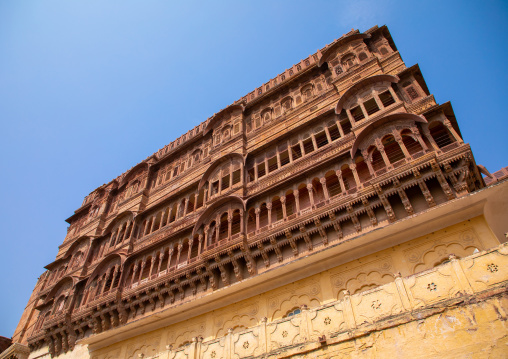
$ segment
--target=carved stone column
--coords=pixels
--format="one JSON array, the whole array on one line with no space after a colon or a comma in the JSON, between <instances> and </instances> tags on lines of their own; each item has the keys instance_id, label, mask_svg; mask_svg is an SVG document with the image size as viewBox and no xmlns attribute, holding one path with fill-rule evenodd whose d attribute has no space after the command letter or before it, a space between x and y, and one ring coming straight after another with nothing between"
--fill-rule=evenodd
<instances>
[{"instance_id":1,"label":"carved stone column","mask_svg":"<svg viewBox=\"0 0 508 359\"><path fill-rule=\"evenodd\" d=\"M184 207L183 217L185 217L187 213L188 210L189 200L188 198L185 198L185 202Z\"/></svg>"},{"instance_id":2,"label":"carved stone column","mask_svg":"<svg viewBox=\"0 0 508 359\"><path fill-rule=\"evenodd\" d=\"M256 231L259 231L260 221L260 208L258 207L255 208L256 222Z\"/></svg>"},{"instance_id":3,"label":"carved stone column","mask_svg":"<svg viewBox=\"0 0 508 359\"><path fill-rule=\"evenodd\" d=\"M320 183L322 184L323 190L325 197L326 200L328 201L330 198L326 182L326 178L324 177L322 178L320 178Z\"/></svg>"},{"instance_id":4,"label":"carved stone column","mask_svg":"<svg viewBox=\"0 0 508 359\"><path fill-rule=\"evenodd\" d=\"M309 194L311 205L311 207L314 207L314 203L313 188L312 184L308 183L310 184L307 184L307 189Z\"/></svg>"},{"instance_id":5,"label":"carved stone column","mask_svg":"<svg viewBox=\"0 0 508 359\"><path fill-rule=\"evenodd\" d=\"M152 220L152 225L150 229L150 232L146 234L152 233L155 229L156 221L156 215L154 215L153 217L152 215L153 222Z\"/></svg>"},{"instance_id":6,"label":"carved stone column","mask_svg":"<svg viewBox=\"0 0 508 359\"><path fill-rule=\"evenodd\" d=\"M439 147L432 136L429 129L428 128L423 128L423 132L425 137L427 138L430 143L432 147L436 152L440 153L441 151Z\"/></svg>"},{"instance_id":7,"label":"carved stone column","mask_svg":"<svg viewBox=\"0 0 508 359\"><path fill-rule=\"evenodd\" d=\"M133 269L133 274L132 276L130 285L134 284L135 280L135 279L137 276L138 267L138 263L135 263Z\"/></svg>"},{"instance_id":8,"label":"carved stone column","mask_svg":"<svg viewBox=\"0 0 508 359\"><path fill-rule=\"evenodd\" d=\"M341 189L341 194L345 194L346 191L344 181L342 175L342 171L337 169L336 174L338 178Z\"/></svg>"},{"instance_id":9,"label":"carved stone column","mask_svg":"<svg viewBox=\"0 0 508 359\"><path fill-rule=\"evenodd\" d=\"M298 189L297 190L293 190L293 194L295 198L295 202L296 210L297 213L300 212L299 196L299 192Z\"/></svg>"},{"instance_id":10,"label":"carved stone column","mask_svg":"<svg viewBox=\"0 0 508 359\"><path fill-rule=\"evenodd\" d=\"M138 282L142 281L141 280L142 274L144 270L144 268L146 264L146 260L145 258L142 262L140 270Z\"/></svg>"},{"instance_id":11,"label":"carved stone column","mask_svg":"<svg viewBox=\"0 0 508 359\"><path fill-rule=\"evenodd\" d=\"M240 232L242 233L246 233L244 225L244 211L241 209L239 213L240 217Z\"/></svg>"},{"instance_id":12,"label":"carved stone column","mask_svg":"<svg viewBox=\"0 0 508 359\"><path fill-rule=\"evenodd\" d=\"M157 274L159 274L161 271L161 266L163 261L165 257L165 252L163 249L159 254L159 261L157 270Z\"/></svg>"},{"instance_id":13,"label":"carved stone column","mask_svg":"<svg viewBox=\"0 0 508 359\"><path fill-rule=\"evenodd\" d=\"M188 244L188 249L187 262L189 263L191 258L192 248L194 244L194 239L192 238L190 238Z\"/></svg>"},{"instance_id":14,"label":"carved stone column","mask_svg":"<svg viewBox=\"0 0 508 359\"><path fill-rule=\"evenodd\" d=\"M176 266L178 266L182 250L183 246L183 243L180 241L178 244L177 253Z\"/></svg>"},{"instance_id":15,"label":"carved stone column","mask_svg":"<svg viewBox=\"0 0 508 359\"><path fill-rule=\"evenodd\" d=\"M232 234L232 223L233 217L228 215L228 219L227 217L228 223L228 234L227 236L228 240L231 238Z\"/></svg>"},{"instance_id":16,"label":"carved stone column","mask_svg":"<svg viewBox=\"0 0 508 359\"><path fill-rule=\"evenodd\" d=\"M412 126L410 129L413 135L414 135L424 151L425 152L429 151L428 150L428 148L416 126Z\"/></svg>"},{"instance_id":17,"label":"carved stone column","mask_svg":"<svg viewBox=\"0 0 508 359\"><path fill-rule=\"evenodd\" d=\"M287 217L286 201L286 197L285 196L281 196L280 199L282 205L283 215L283 216L284 221Z\"/></svg>"},{"instance_id":18,"label":"carved stone column","mask_svg":"<svg viewBox=\"0 0 508 359\"><path fill-rule=\"evenodd\" d=\"M169 273L169 269L171 264L171 260L174 252L174 248L172 246L170 249L169 247L168 256L167 270Z\"/></svg>"},{"instance_id":19,"label":"carved stone column","mask_svg":"<svg viewBox=\"0 0 508 359\"><path fill-rule=\"evenodd\" d=\"M329 127L324 126L324 128L325 134L329 143L333 142L332 141L328 128Z\"/></svg>"},{"instance_id":20,"label":"carved stone column","mask_svg":"<svg viewBox=\"0 0 508 359\"><path fill-rule=\"evenodd\" d=\"M401 137L399 133L395 132L394 135L395 140L396 140L400 147L407 161L411 159L411 156Z\"/></svg>"},{"instance_id":21,"label":"carved stone column","mask_svg":"<svg viewBox=\"0 0 508 359\"><path fill-rule=\"evenodd\" d=\"M205 228L205 239L204 243L203 248L208 247L208 231L210 230L210 226L208 225L206 225Z\"/></svg>"},{"instance_id":22,"label":"carved stone column","mask_svg":"<svg viewBox=\"0 0 508 359\"><path fill-rule=\"evenodd\" d=\"M443 123L450 132L455 139L459 144L462 144L463 142L462 138L459 135L454 128L451 123L448 119L444 119Z\"/></svg>"},{"instance_id":23,"label":"carved stone column","mask_svg":"<svg viewBox=\"0 0 508 359\"><path fill-rule=\"evenodd\" d=\"M352 172L356 183L356 187L359 188L361 188L361 184L356 168L356 164L354 163L350 163L349 166Z\"/></svg>"},{"instance_id":24,"label":"carved stone column","mask_svg":"<svg viewBox=\"0 0 508 359\"><path fill-rule=\"evenodd\" d=\"M198 239L198 255L201 255L203 248L203 235L201 234L199 234Z\"/></svg>"},{"instance_id":25,"label":"carved stone column","mask_svg":"<svg viewBox=\"0 0 508 359\"><path fill-rule=\"evenodd\" d=\"M150 278L151 277L153 273L152 273L155 261L154 259L154 255L152 253L152 257L149 273L148 278Z\"/></svg>"},{"instance_id":26,"label":"carved stone column","mask_svg":"<svg viewBox=\"0 0 508 359\"><path fill-rule=\"evenodd\" d=\"M268 210L268 225L271 225L272 223L271 219L272 203L267 203L266 206Z\"/></svg>"},{"instance_id":27,"label":"carved stone column","mask_svg":"<svg viewBox=\"0 0 508 359\"><path fill-rule=\"evenodd\" d=\"M373 177L375 176L375 172L372 165L372 157L370 156L369 155L367 150L362 150L362 156L364 160L364 161L367 165L371 177Z\"/></svg>"},{"instance_id":28,"label":"carved stone column","mask_svg":"<svg viewBox=\"0 0 508 359\"><path fill-rule=\"evenodd\" d=\"M391 169L392 167L392 166L387 156L383 145L380 139L376 139L375 141L375 145L378 150L380 153L387 169Z\"/></svg>"},{"instance_id":29,"label":"carved stone column","mask_svg":"<svg viewBox=\"0 0 508 359\"><path fill-rule=\"evenodd\" d=\"M219 236L221 224L220 219L220 214L218 214L216 218L216 223L215 228L216 226L215 237L215 242L218 243L219 241Z\"/></svg>"}]
</instances>

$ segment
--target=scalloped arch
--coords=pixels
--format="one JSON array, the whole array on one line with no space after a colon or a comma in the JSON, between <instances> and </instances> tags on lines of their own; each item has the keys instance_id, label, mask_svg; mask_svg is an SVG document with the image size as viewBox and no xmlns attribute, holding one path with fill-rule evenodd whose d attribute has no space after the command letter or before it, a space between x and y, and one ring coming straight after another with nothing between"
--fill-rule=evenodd
<instances>
[{"instance_id":1,"label":"scalloped arch","mask_svg":"<svg viewBox=\"0 0 508 359\"><path fill-rule=\"evenodd\" d=\"M346 101L353 95L363 88L369 85L380 82L384 82L388 81L392 83L398 83L400 79L398 76L391 75L385 74L380 75L376 75L368 77L358 82L350 88L342 95L337 104L335 108L335 113L340 114Z\"/></svg>"},{"instance_id":2,"label":"scalloped arch","mask_svg":"<svg viewBox=\"0 0 508 359\"><path fill-rule=\"evenodd\" d=\"M418 122L423 123L427 123L427 120L422 116L417 115L408 113L395 113L380 118L375 121L364 128L361 133L357 135L350 152L351 156L354 157L361 143L367 136L372 134L374 131L379 129L393 121L405 121L403 120Z\"/></svg>"},{"instance_id":3,"label":"scalloped arch","mask_svg":"<svg viewBox=\"0 0 508 359\"><path fill-rule=\"evenodd\" d=\"M334 54L335 49L348 43L355 40L362 39L370 38L371 36L370 34L358 33L341 38L338 41L323 52L318 64L319 67L329 60L330 55Z\"/></svg>"}]
</instances>

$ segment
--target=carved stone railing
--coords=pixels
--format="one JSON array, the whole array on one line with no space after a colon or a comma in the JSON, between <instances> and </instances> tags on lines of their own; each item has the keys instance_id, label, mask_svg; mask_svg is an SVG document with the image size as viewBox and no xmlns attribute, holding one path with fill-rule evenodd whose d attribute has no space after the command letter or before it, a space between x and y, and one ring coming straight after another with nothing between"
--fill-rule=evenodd
<instances>
[{"instance_id":1,"label":"carved stone railing","mask_svg":"<svg viewBox=\"0 0 508 359\"><path fill-rule=\"evenodd\" d=\"M286 358L300 354L312 357L312 351L321 349L325 345L331 346L357 338L373 330L382 330L414 321L421 321L426 318L442 312L442 308L466 305L473 302L473 298L480 297L485 300L500 293L506 292L508 285L508 271L502 269L508 268L508 244L504 243L495 248L460 259L450 255L449 261L434 268L404 278L396 274L394 281L353 295L347 291L342 292L342 299L310 309L302 305L300 314L269 322L265 317L258 325L236 333L230 329L226 336L204 341L200 337L192 338L191 344L173 349L170 342L165 351L144 359L192 357L207 358L245 358L258 357L276 352L278 357Z\"/></svg>"},{"instance_id":2,"label":"carved stone railing","mask_svg":"<svg viewBox=\"0 0 508 359\"><path fill-rule=\"evenodd\" d=\"M419 115L425 112L427 109L432 107L436 105L436 103L435 99L433 95L429 95L429 96L423 98L415 103L406 106L408 112L413 113Z\"/></svg>"},{"instance_id":3,"label":"carved stone railing","mask_svg":"<svg viewBox=\"0 0 508 359\"><path fill-rule=\"evenodd\" d=\"M310 155L306 155L283 167L267 175L255 182L247 185L248 194L251 195L274 184L300 173L304 168L308 169L312 168L312 164L318 165L322 162L333 157L342 152L346 153L347 150L352 146L354 139L354 135L351 133L317 150Z\"/></svg>"}]
</instances>

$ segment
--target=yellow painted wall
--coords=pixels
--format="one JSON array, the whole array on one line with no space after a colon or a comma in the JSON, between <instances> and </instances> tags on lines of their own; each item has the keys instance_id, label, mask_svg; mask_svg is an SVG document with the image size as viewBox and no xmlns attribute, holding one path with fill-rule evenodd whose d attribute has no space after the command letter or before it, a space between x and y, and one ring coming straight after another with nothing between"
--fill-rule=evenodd
<instances>
[{"instance_id":1,"label":"yellow painted wall","mask_svg":"<svg viewBox=\"0 0 508 359\"><path fill-rule=\"evenodd\" d=\"M97 350L90 354L93 359L124 358L152 357L165 358L191 358L199 352L202 358L229 358L228 352L237 355L259 355L266 352L280 351L279 355L293 355L299 358L341 358L346 352L353 357L389 357L393 351L398 358L410 355L460 357L469 350L477 351L495 344L506 348L506 313L508 309L508 298L490 298L483 303L462 307L447 303L442 311L416 321L407 313L425 310L429 304L452 300L459 295L472 296L508 279L505 269L508 265L508 247L474 254L475 250L483 251L500 244L487 225L483 217L477 217L331 269L209 313ZM339 332L361 333L367 328L379 326L387 318L398 317L399 325L359 336L355 339L345 338ZM88 358L86 347L80 347L58 358ZM287 312L306 304L307 309L297 316L285 318ZM318 337L326 334L328 345L324 348L319 344ZM286 347L300 342L299 350ZM449 254L454 254L459 260L448 261ZM490 330L495 330L496 336L485 335ZM191 343L195 337L203 337L202 341ZM474 341L470 344L458 345L465 341ZM461 355L451 355L457 350Z\"/></svg>"}]
</instances>

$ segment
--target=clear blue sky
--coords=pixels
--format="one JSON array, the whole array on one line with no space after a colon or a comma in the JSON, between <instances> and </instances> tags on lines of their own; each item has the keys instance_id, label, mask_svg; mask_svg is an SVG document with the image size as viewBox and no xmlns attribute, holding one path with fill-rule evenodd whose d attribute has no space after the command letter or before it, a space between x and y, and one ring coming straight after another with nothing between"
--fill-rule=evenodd
<instances>
[{"instance_id":1,"label":"clear blue sky","mask_svg":"<svg viewBox=\"0 0 508 359\"><path fill-rule=\"evenodd\" d=\"M353 28L363 31L375 25L387 25L407 66L419 63L430 90L440 103L451 101L465 140L471 144L477 162L492 171L508 165L507 125L506 112L508 75L507 68L508 1L293 1L134 1L126 0L36 1L2 0L0 4L0 113L1 129L0 154L2 203L0 210L0 335L11 337L43 265L53 261L66 232L66 219L80 206L84 197L94 189L114 178L208 117Z\"/></svg>"}]
</instances>

